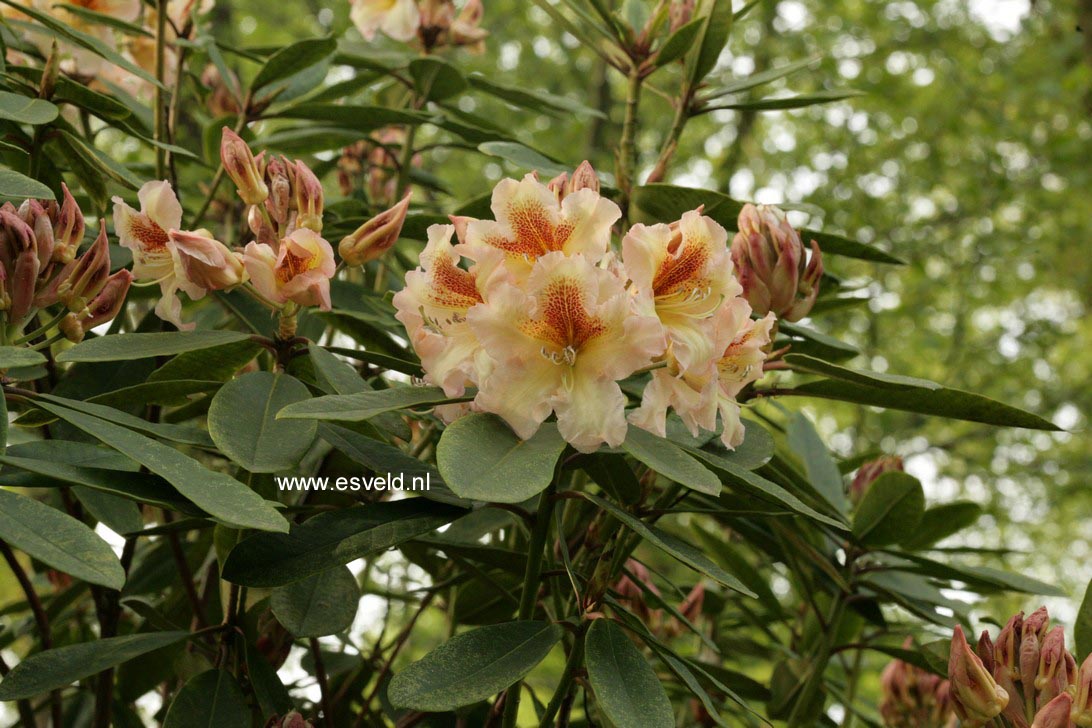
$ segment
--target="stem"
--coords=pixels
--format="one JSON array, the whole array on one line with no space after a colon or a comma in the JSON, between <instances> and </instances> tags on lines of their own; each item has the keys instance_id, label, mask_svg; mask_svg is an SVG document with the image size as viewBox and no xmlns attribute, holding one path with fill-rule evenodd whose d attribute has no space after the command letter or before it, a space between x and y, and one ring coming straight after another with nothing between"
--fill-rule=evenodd
<instances>
[{"instance_id":1,"label":"stem","mask_svg":"<svg viewBox=\"0 0 1092 728\"><path fill-rule=\"evenodd\" d=\"M545 545L550 526L554 504L553 493L556 488L552 485L541 494L529 546L528 557L517 618L521 620L529 619L533 614L541 581L541 570ZM521 695L522 681L518 681L506 690L504 711L502 724L503 728L515 728Z\"/></svg>"},{"instance_id":2,"label":"stem","mask_svg":"<svg viewBox=\"0 0 1092 728\"><path fill-rule=\"evenodd\" d=\"M0 540L0 553L8 564L23 591L39 631L40 640L43 650L48 650L52 648L52 634L49 621L40 599L28 575L6 542ZM61 728L63 722L61 696L59 689L50 692L50 698L52 721L54 728Z\"/></svg>"},{"instance_id":3,"label":"stem","mask_svg":"<svg viewBox=\"0 0 1092 728\"><path fill-rule=\"evenodd\" d=\"M69 314L68 310L64 308L53 319L39 328L12 341L12 345L18 345L28 342L36 337L44 334L57 325Z\"/></svg>"},{"instance_id":4,"label":"stem","mask_svg":"<svg viewBox=\"0 0 1092 728\"><path fill-rule=\"evenodd\" d=\"M837 637L845 604L843 595L840 591L834 598L823 639L810 666L809 673L787 721L787 725L791 728L808 726L812 724L813 716L804 715L822 683L822 677L833 650L833 642Z\"/></svg>"},{"instance_id":5,"label":"stem","mask_svg":"<svg viewBox=\"0 0 1092 728\"><path fill-rule=\"evenodd\" d=\"M636 171L636 147L635 142L637 121L642 79L639 69L634 65L629 69L628 78L625 113L618 155L618 184L621 194L621 203L624 219L628 221L629 209Z\"/></svg>"},{"instance_id":6,"label":"stem","mask_svg":"<svg viewBox=\"0 0 1092 728\"><path fill-rule=\"evenodd\" d=\"M562 677L550 701L546 707L538 728L548 728L553 725L553 721L572 686L576 672L583 663L584 651L584 629L576 634L573 646L565 665Z\"/></svg>"},{"instance_id":7,"label":"stem","mask_svg":"<svg viewBox=\"0 0 1092 728\"><path fill-rule=\"evenodd\" d=\"M394 201L400 200L405 193L409 186L409 178L414 152L414 145L417 126L408 126L399 164L399 170L398 179ZM410 105L416 109L416 102Z\"/></svg>"},{"instance_id":8,"label":"stem","mask_svg":"<svg viewBox=\"0 0 1092 728\"><path fill-rule=\"evenodd\" d=\"M59 332L30 348L34 350L41 350L49 347L53 344L65 339L65 335L61 332Z\"/></svg>"},{"instance_id":9,"label":"stem","mask_svg":"<svg viewBox=\"0 0 1092 728\"><path fill-rule=\"evenodd\" d=\"M685 84L682 89L678 98L675 103L675 114L671 128L666 138L655 166L645 183L653 183L662 181L666 173L667 168L677 149L680 137L690 117L689 112L693 97L693 93L689 84Z\"/></svg>"},{"instance_id":10,"label":"stem","mask_svg":"<svg viewBox=\"0 0 1092 728\"><path fill-rule=\"evenodd\" d=\"M166 161L166 151L161 145L165 140L165 128L166 116L164 79L165 75L165 44L167 13L167 0L156 0L155 66L155 76L158 83L154 90L154 139L158 143L155 149L155 169L156 179L161 180L165 179L167 174Z\"/></svg>"},{"instance_id":11,"label":"stem","mask_svg":"<svg viewBox=\"0 0 1092 728\"><path fill-rule=\"evenodd\" d=\"M190 224L188 229L196 229L203 220L225 175L225 171L221 161L218 167L204 199ZM240 133L246 124L252 99L249 93L245 99L234 129L235 133Z\"/></svg>"},{"instance_id":12,"label":"stem","mask_svg":"<svg viewBox=\"0 0 1092 728\"><path fill-rule=\"evenodd\" d=\"M309 642L315 665L316 673L316 677L320 690L323 721L327 728L334 728L332 713L330 706L329 695L329 689L326 671L322 657L319 643L317 638L310 638Z\"/></svg>"}]
</instances>

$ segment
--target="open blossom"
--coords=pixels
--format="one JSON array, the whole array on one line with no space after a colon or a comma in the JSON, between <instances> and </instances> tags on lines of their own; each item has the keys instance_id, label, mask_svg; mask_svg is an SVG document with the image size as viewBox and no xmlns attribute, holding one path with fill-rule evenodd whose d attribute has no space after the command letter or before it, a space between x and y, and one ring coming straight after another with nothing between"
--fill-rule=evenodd
<instances>
[{"instance_id":1,"label":"open blossom","mask_svg":"<svg viewBox=\"0 0 1092 728\"><path fill-rule=\"evenodd\" d=\"M324 311L331 308L329 282L336 269L333 251L329 243L311 230L301 227L281 241L277 251L267 244L252 242L247 245L244 252L244 265L254 287L263 296L274 303L283 304L291 301L302 306L320 306Z\"/></svg>"},{"instance_id":2,"label":"open blossom","mask_svg":"<svg viewBox=\"0 0 1092 728\"><path fill-rule=\"evenodd\" d=\"M422 365L429 378L453 397L462 395L467 384L476 382L481 363L481 347L467 320L468 310L484 302L484 286L480 283L475 271L467 271L459 266L460 257L451 242L455 228L451 225L433 225L428 230L428 243L420 258L421 268L406 275L406 287L394 296L393 303L397 310L396 317L405 325L412 344L421 359Z\"/></svg>"},{"instance_id":3,"label":"open blossom","mask_svg":"<svg viewBox=\"0 0 1092 728\"><path fill-rule=\"evenodd\" d=\"M497 366L480 382L476 403L481 409L501 415L522 439L530 438L551 412L556 413L560 433L574 448L589 453L603 442L615 447L623 442L627 427L624 414L625 398L617 382L649 364L663 349L662 331L656 318L636 313L620 281L608 271L598 268L582 255L569 256L555 250L539 257L523 286L500 280L489 293L489 305L471 308L466 315L472 330Z\"/></svg>"},{"instance_id":4,"label":"open blossom","mask_svg":"<svg viewBox=\"0 0 1092 728\"><path fill-rule=\"evenodd\" d=\"M531 173L520 180L504 179L494 188L491 205L496 220L470 220L466 226L464 255L480 265L487 276L501 264L516 281L526 278L539 258L553 252L560 252L570 256L581 254L589 263L596 263L608 252L611 228L621 215L620 208L590 188L575 190L559 201L557 194Z\"/></svg>"},{"instance_id":5,"label":"open blossom","mask_svg":"<svg viewBox=\"0 0 1092 728\"><path fill-rule=\"evenodd\" d=\"M186 280L201 291L198 295L190 294L192 298L200 299L206 290L223 290L231 288L243 282L246 276L241 256L227 248L224 244L214 239L210 231L202 229L194 232L172 230L168 232L170 245L177 265L181 270Z\"/></svg>"},{"instance_id":6,"label":"open blossom","mask_svg":"<svg viewBox=\"0 0 1092 728\"><path fill-rule=\"evenodd\" d=\"M713 317L724 301L740 295L742 289L732 273L732 262L726 245L727 233L718 223L694 210L684 214L680 221L672 225L635 225L623 240L623 264L637 296L661 321L674 356L683 368L688 368L699 362L708 361L714 353Z\"/></svg>"},{"instance_id":7,"label":"open blossom","mask_svg":"<svg viewBox=\"0 0 1092 728\"><path fill-rule=\"evenodd\" d=\"M416 37L422 16L415 0L353 0L350 15L352 21L363 36L368 40L374 39L376 32L381 32L395 40L407 42Z\"/></svg>"}]
</instances>

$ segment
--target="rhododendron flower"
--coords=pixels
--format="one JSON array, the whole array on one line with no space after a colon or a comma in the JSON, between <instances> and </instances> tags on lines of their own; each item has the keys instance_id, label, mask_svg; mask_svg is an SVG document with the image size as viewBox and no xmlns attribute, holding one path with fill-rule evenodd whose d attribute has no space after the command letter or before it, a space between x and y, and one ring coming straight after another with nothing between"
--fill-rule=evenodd
<instances>
[{"instance_id":1,"label":"rhododendron flower","mask_svg":"<svg viewBox=\"0 0 1092 728\"><path fill-rule=\"evenodd\" d=\"M538 258L525 283L519 287L503 280L490 287L487 305L472 307L467 314L469 325L496 366L482 379L475 403L483 410L501 415L521 438L529 439L552 411L556 413L560 433L571 445L584 452L592 452L603 442L615 447L623 442L627 427L624 414L625 398L617 382L649 364L663 349L663 332L656 318L635 312L619 278L594 265L582 255L567 256L560 252L548 252Z\"/></svg>"},{"instance_id":2,"label":"rhododendron flower","mask_svg":"<svg viewBox=\"0 0 1092 728\"><path fill-rule=\"evenodd\" d=\"M353 0L350 18L362 35L368 40L374 39L376 32L380 31L396 41L408 42L415 37L420 24L420 11L415 0Z\"/></svg>"},{"instance_id":3,"label":"rhododendron flower","mask_svg":"<svg viewBox=\"0 0 1092 728\"><path fill-rule=\"evenodd\" d=\"M716 222L697 211L684 213L681 221L672 225L634 225L622 242L623 262L637 297L662 323L674 357L684 369L708 360L716 353L711 320L724 301L739 296L743 290L732 274L732 262L727 246L727 232Z\"/></svg>"},{"instance_id":4,"label":"rhododendron flower","mask_svg":"<svg viewBox=\"0 0 1092 728\"><path fill-rule=\"evenodd\" d=\"M632 423L661 436L666 436L666 413L668 408L673 408L695 437L700 430L715 431L718 412L722 425L721 442L731 450L743 442L744 432L736 397L743 388L760 377L765 356L764 347L769 343L771 330L776 320L773 314L754 322L749 317L750 309L746 302L737 298L725 303L716 316L713 336L719 355L697 366L685 370L670 358L668 367L656 370L644 391L641 406L629 416Z\"/></svg>"},{"instance_id":5,"label":"rhododendron flower","mask_svg":"<svg viewBox=\"0 0 1092 728\"><path fill-rule=\"evenodd\" d=\"M590 263L597 263L609 248L611 227L621 216L620 208L591 188L575 190L559 201L557 194L539 181L533 172L519 181L512 179L502 180L493 190L491 208L497 220L470 220L466 226L464 255L479 264L487 276L502 263L515 280L521 280L529 274L537 259L552 252L562 252L568 255L582 254Z\"/></svg>"},{"instance_id":6,"label":"rhododendron flower","mask_svg":"<svg viewBox=\"0 0 1092 728\"><path fill-rule=\"evenodd\" d=\"M202 289L198 295L189 294L195 299L201 298L207 290L222 290L234 287L245 280L246 274L240 255L230 250L222 243L214 239L209 231L203 229L195 232L188 232L173 230L169 231L170 246L185 279L193 286Z\"/></svg>"},{"instance_id":7,"label":"rhododendron flower","mask_svg":"<svg viewBox=\"0 0 1092 728\"><path fill-rule=\"evenodd\" d=\"M480 357L480 347L477 337L466 320L468 311L484 301L483 291L475 272L458 267L460 258L450 240L455 230L454 225L433 225L428 230L428 243L420 258L420 268L406 274L406 287L394 296L393 302L397 310L396 317L405 325L411 342L429 378L453 397L462 395L467 384L475 381Z\"/></svg>"},{"instance_id":8,"label":"rhododendron flower","mask_svg":"<svg viewBox=\"0 0 1092 728\"><path fill-rule=\"evenodd\" d=\"M336 269L333 251L329 243L314 232L301 227L280 242L278 252L267 244L252 242L247 245L244 252L244 265L256 290L263 296L274 303L283 304L291 301L302 306L319 305L324 311L331 308L329 281Z\"/></svg>"}]
</instances>

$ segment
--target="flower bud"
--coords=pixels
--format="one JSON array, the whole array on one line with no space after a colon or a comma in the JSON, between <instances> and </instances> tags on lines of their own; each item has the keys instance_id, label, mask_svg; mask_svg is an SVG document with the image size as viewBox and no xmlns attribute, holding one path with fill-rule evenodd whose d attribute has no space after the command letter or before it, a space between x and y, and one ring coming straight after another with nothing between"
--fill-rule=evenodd
<instances>
[{"instance_id":1,"label":"flower bud","mask_svg":"<svg viewBox=\"0 0 1092 728\"><path fill-rule=\"evenodd\" d=\"M598 194L601 188L600 180L595 170L587 160L584 160L575 170L569 179L566 188L566 194L571 194L583 189L590 189Z\"/></svg>"},{"instance_id":2,"label":"flower bud","mask_svg":"<svg viewBox=\"0 0 1092 728\"><path fill-rule=\"evenodd\" d=\"M247 213L247 220L248 226L255 237L257 242L276 248L278 244L278 238L276 229L270 224L267 217L263 215L258 206L249 206Z\"/></svg>"},{"instance_id":3,"label":"flower bud","mask_svg":"<svg viewBox=\"0 0 1092 728\"><path fill-rule=\"evenodd\" d=\"M1024 616L1022 611L1012 616L1000 632L994 646L995 668L1005 670L1011 680L1015 681L1020 679L1019 660L1019 647L1021 643Z\"/></svg>"},{"instance_id":4,"label":"flower bud","mask_svg":"<svg viewBox=\"0 0 1092 728\"><path fill-rule=\"evenodd\" d=\"M322 186L319 180L312 170L301 161L297 160L294 166L289 167L297 216L296 225L321 233L323 224L323 209L324 195Z\"/></svg>"},{"instance_id":5,"label":"flower bud","mask_svg":"<svg viewBox=\"0 0 1092 728\"><path fill-rule=\"evenodd\" d=\"M171 230L168 234L177 254L182 273L189 283L203 290L222 290L231 288L243 282L246 277L244 266L239 255L233 252L222 243L214 239L209 231L201 230L194 232Z\"/></svg>"},{"instance_id":6,"label":"flower bud","mask_svg":"<svg viewBox=\"0 0 1092 728\"><path fill-rule=\"evenodd\" d=\"M703 584L699 581L691 590L678 607L679 613L689 621L693 622L699 618L703 609L705 594L705 589Z\"/></svg>"},{"instance_id":7,"label":"flower bud","mask_svg":"<svg viewBox=\"0 0 1092 728\"><path fill-rule=\"evenodd\" d=\"M265 725L265 728L314 728L313 724L308 721L298 712L294 710L284 716L273 715Z\"/></svg>"},{"instance_id":8,"label":"flower bud","mask_svg":"<svg viewBox=\"0 0 1092 728\"><path fill-rule=\"evenodd\" d=\"M1028 617L1024 622L1018 656L1020 679L1026 692L1031 693L1034 689L1034 683L1038 672L1042 642L1049 626L1049 617L1045 608L1041 607Z\"/></svg>"},{"instance_id":9,"label":"flower bud","mask_svg":"<svg viewBox=\"0 0 1092 728\"><path fill-rule=\"evenodd\" d=\"M61 322L59 328L66 338L74 342L80 342L88 330L114 319L123 307L125 299L133 279L132 273L127 269L122 269L108 278L98 294L80 314L68 314Z\"/></svg>"},{"instance_id":10,"label":"flower bud","mask_svg":"<svg viewBox=\"0 0 1092 728\"><path fill-rule=\"evenodd\" d=\"M21 322L31 310L40 266L36 248L32 247L22 251L16 256L14 270L10 280L10 288L11 304L9 310L9 321L15 323Z\"/></svg>"},{"instance_id":11,"label":"flower bud","mask_svg":"<svg viewBox=\"0 0 1092 728\"><path fill-rule=\"evenodd\" d=\"M991 720L1000 714L1009 702L1009 695L1005 690L999 687L967 642L961 626L956 625L952 640L948 670L953 706L958 717L965 722L981 725Z\"/></svg>"},{"instance_id":12,"label":"flower bud","mask_svg":"<svg viewBox=\"0 0 1092 728\"><path fill-rule=\"evenodd\" d=\"M271 158L265 166L265 176L269 192L268 197L265 201L266 208L274 221L281 225L286 224L293 206L292 191L292 185L286 161L282 159Z\"/></svg>"},{"instance_id":13,"label":"flower bud","mask_svg":"<svg viewBox=\"0 0 1092 728\"><path fill-rule=\"evenodd\" d=\"M1088 655L1082 664L1077 674L1075 697L1070 719L1081 728L1092 728L1092 654Z\"/></svg>"},{"instance_id":14,"label":"flower bud","mask_svg":"<svg viewBox=\"0 0 1092 728\"><path fill-rule=\"evenodd\" d=\"M1048 632L1043 641L1034 686L1040 693L1039 697L1041 704L1050 701L1066 688L1069 683L1067 660L1067 652L1065 646L1064 629L1060 626L1056 626Z\"/></svg>"},{"instance_id":15,"label":"flower bud","mask_svg":"<svg viewBox=\"0 0 1092 728\"><path fill-rule=\"evenodd\" d=\"M986 669L992 674L994 673L995 663L995 651L993 643L988 631L984 630L981 634L976 649L976 653L983 662Z\"/></svg>"},{"instance_id":16,"label":"flower bud","mask_svg":"<svg viewBox=\"0 0 1092 728\"><path fill-rule=\"evenodd\" d=\"M8 276L6 267L2 261L0 261L0 311L6 311L10 309L11 305L11 298L7 284Z\"/></svg>"},{"instance_id":17,"label":"flower bud","mask_svg":"<svg viewBox=\"0 0 1092 728\"><path fill-rule=\"evenodd\" d=\"M1069 693L1063 692L1054 698L1037 712L1030 728L1070 728L1070 718L1073 707L1073 698Z\"/></svg>"},{"instance_id":18,"label":"flower bud","mask_svg":"<svg viewBox=\"0 0 1092 728\"><path fill-rule=\"evenodd\" d=\"M383 255L397 240L401 232L409 207L411 194L407 193L395 206L377 215L341 241L338 248L340 257L349 265L362 265Z\"/></svg>"},{"instance_id":19,"label":"flower bud","mask_svg":"<svg viewBox=\"0 0 1092 728\"><path fill-rule=\"evenodd\" d=\"M692 20L695 7L695 0L675 0L671 4L669 9L670 27L670 32L673 33L681 27Z\"/></svg>"},{"instance_id":20,"label":"flower bud","mask_svg":"<svg viewBox=\"0 0 1092 728\"><path fill-rule=\"evenodd\" d=\"M52 222L45 207L37 200L28 199L20 206L18 213L21 219L31 228L35 242L40 263L40 268L45 269L51 261L54 244L54 235Z\"/></svg>"},{"instance_id":21,"label":"flower bud","mask_svg":"<svg viewBox=\"0 0 1092 728\"><path fill-rule=\"evenodd\" d=\"M850 487L850 493L851 501L855 504L860 502L874 481L887 472L904 470L903 459L898 456L883 456L874 460L864 463L859 467Z\"/></svg>"},{"instance_id":22,"label":"flower bud","mask_svg":"<svg viewBox=\"0 0 1092 728\"><path fill-rule=\"evenodd\" d=\"M54 261L64 264L71 262L74 258L83 239L85 228L85 222L84 217L77 203L66 185L62 182L63 200L61 205L55 209L51 208L51 212L54 241L52 257Z\"/></svg>"},{"instance_id":23,"label":"flower bud","mask_svg":"<svg viewBox=\"0 0 1092 728\"><path fill-rule=\"evenodd\" d=\"M77 259L66 265L45 290L41 292L35 300L36 306L46 306L58 301L64 304L71 312L78 313L87 308L91 300L104 286L110 274L110 259L105 224L100 225L100 233L92 245Z\"/></svg>"},{"instance_id":24,"label":"flower bud","mask_svg":"<svg viewBox=\"0 0 1092 728\"><path fill-rule=\"evenodd\" d=\"M763 315L771 311L780 318L790 321L797 321L809 313L817 297L823 269L819 247L813 240L811 246L812 254L809 262L799 235L788 222L784 213L776 207L746 204L741 211L738 220L739 231L734 237L731 246L732 259L746 298L756 314Z\"/></svg>"},{"instance_id":25,"label":"flower bud","mask_svg":"<svg viewBox=\"0 0 1092 728\"><path fill-rule=\"evenodd\" d=\"M240 198L247 204L260 204L269 196L269 190L262 178L252 152L248 145L231 129L224 127L222 132L221 159L225 171L235 184Z\"/></svg>"},{"instance_id":26,"label":"flower bud","mask_svg":"<svg viewBox=\"0 0 1092 728\"><path fill-rule=\"evenodd\" d=\"M568 173L563 172L548 182L546 186L559 200L563 199L566 193L566 189L569 179Z\"/></svg>"}]
</instances>

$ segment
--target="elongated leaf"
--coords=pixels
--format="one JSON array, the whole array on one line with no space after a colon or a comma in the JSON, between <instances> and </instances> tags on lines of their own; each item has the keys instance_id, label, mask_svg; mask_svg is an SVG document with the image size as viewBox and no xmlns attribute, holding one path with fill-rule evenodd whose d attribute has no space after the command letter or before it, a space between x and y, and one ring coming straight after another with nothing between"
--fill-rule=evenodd
<instances>
[{"instance_id":1,"label":"elongated leaf","mask_svg":"<svg viewBox=\"0 0 1092 728\"><path fill-rule=\"evenodd\" d=\"M57 143L64 145L70 153L81 158L84 165L102 175L104 179L110 179L121 185L135 190L141 186L141 180L136 176L122 163L78 136L66 130L61 130Z\"/></svg>"},{"instance_id":2,"label":"elongated leaf","mask_svg":"<svg viewBox=\"0 0 1092 728\"><path fill-rule=\"evenodd\" d=\"M14 346L2 346L0 349L0 369L4 369L35 366L45 363L46 359L41 353L27 348Z\"/></svg>"},{"instance_id":3,"label":"elongated leaf","mask_svg":"<svg viewBox=\"0 0 1092 728\"><path fill-rule=\"evenodd\" d=\"M531 148L517 142L503 141L489 141L478 145L478 150L484 154L502 159L511 163L520 168L530 171L536 171L548 177L562 174L571 171L568 165L559 163L545 156L541 153Z\"/></svg>"},{"instance_id":4,"label":"elongated leaf","mask_svg":"<svg viewBox=\"0 0 1092 728\"><path fill-rule=\"evenodd\" d=\"M703 111L727 110L760 111L766 111L789 110L834 102L863 95L860 91L847 89L824 91L808 94L772 97L731 103L719 104L715 106L706 107Z\"/></svg>"},{"instance_id":5,"label":"elongated leaf","mask_svg":"<svg viewBox=\"0 0 1092 728\"><path fill-rule=\"evenodd\" d=\"M671 704L655 672L620 626L608 619L598 619L590 626L585 639L585 660L590 683L594 691L598 706L615 726L641 726L647 728L674 728L675 720Z\"/></svg>"},{"instance_id":6,"label":"elongated leaf","mask_svg":"<svg viewBox=\"0 0 1092 728\"><path fill-rule=\"evenodd\" d=\"M709 73L714 67L727 42L734 19L731 0L711 0L703 7L708 7L705 24L699 40L699 50L690 66L689 80L692 87L696 87Z\"/></svg>"},{"instance_id":7,"label":"elongated leaf","mask_svg":"<svg viewBox=\"0 0 1092 728\"><path fill-rule=\"evenodd\" d=\"M1057 587L1027 576L1003 571L989 567L975 567L947 562L940 562L920 555L898 550L888 550L887 553L892 553L911 564L898 566L898 570L922 574L933 577L963 581L978 590L1011 591L1032 594L1054 596L1066 596L1065 592Z\"/></svg>"},{"instance_id":8,"label":"elongated leaf","mask_svg":"<svg viewBox=\"0 0 1092 728\"><path fill-rule=\"evenodd\" d=\"M809 58L775 67L737 80L724 85L717 89L716 92L706 97L708 99L717 98L725 95L742 92L778 80L817 63L821 57L815 56Z\"/></svg>"},{"instance_id":9,"label":"elongated leaf","mask_svg":"<svg viewBox=\"0 0 1092 728\"><path fill-rule=\"evenodd\" d=\"M829 363L811 356L789 353L783 359L795 369L872 387L896 389L922 389L933 391L942 389L942 385L928 380L905 376L854 369Z\"/></svg>"},{"instance_id":10,"label":"elongated leaf","mask_svg":"<svg viewBox=\"0 0 1092 728\"><path fill-rule=\"evenodd\" d=\"M972 502L960 501L937 506L926 510L918 527L909 537L901 541L901 545L905 548L913 550L923 549L974 524L982 514L982 507Z\"/></svg>"},{"instance_id":11,"label":"elongated leaf","mask_svg":"<svg viewBox=\"0 0 1092 728\"><path fill-rule=\"evenodd\" d=\"M659 437L637 427L630 427L622 447L629 454L656 472L686 487L715 496L721 492L721 483L715 474L669 440Z\"/></svg>"},{"instance_id":12,"label":"elongated leaf","mask_svg":"<svg viewBox=\"0 0 1092 728\"><path fill-rule=\"evenodd\" d=\"M725 571L696 548L654 527L648 526L639 519L611 502L588 493L582 493L581 495L605 510L646 541L693 569L713 579L724 586L751 597L757 596L738 579Z\"/></svg>"},{"instance_id":13,"label":"elongated leaf","mask_svg":"<svg viewBox=\"0 0 1092 728\"><path fill-rule=\"evenodd\" d=\"M459 94L468 88L468 81L456 67L439 57L432 56L416 58L409 63L408 69L413 80L415 88L419 96L430 101L440 101Z\"/></svg>"},{"instance_id":14,"label":"elongated leaf","mask_svg":"<svg viewBox=\"0 0 1092 728\"><path fill-rule=\"evenodd\" d=\"M223 578L237 584L254 587L275 587L294 582L320 572L387 549L427 533L454 520L468 511L420 498L399 501L378 503L320 514L293 528L289 534L257 534L246 539L233 549L224 565Z\"/></svg>"},{"instance_id":15,"label":"elongated leaf","mask_svg":"<svg viewBox=\"0 0 1092 728\"><path fill-rule=\"evenodd\" d=\"M1092 654L1092 581L1090 581L1081 604L1074 626L1074 632L1076 644L1076 653L1083 655Z\"/></svg>"},{"instance_id":16,"label":"elongated leaf","mask_svg":"<svg viewBox=\"0 0 1092 728\"><path fill-rule=\"evenodd\" d=\"M288 523L272 505L244 484L225 474L207 469L189 457L170 447L113 423L45 401L39 401L40 406L143 465L169 482L185 497L211 515L227 524L239 527L273 531L288 531Z\"/></svg>"},{"instance_id":17,"label":"elongated leaf","mask_svg":"<svg viewBox=\"0 0 1092 728\"><path fill-rule=\"evenodd\" d=\"M235 343L249 339L250 335L232 331L194 331L188 332L136 333L105 336L86 340L58 355L57 362L88 362L121 361L172 355Z\"/></svg>"},{"instance_id":18,"label":"elongated leaf","mask_svg":"<svg viewBox=\"0 0 1092 728\"><path fill-rule=\"evenodd\" d=\"M88 526L66 514L28 497L0 489L0 538L16 548L60 571L87 582L120 591L125 582L125 572L110 546Z\"/></svg>"},{"instance_id":19,"label":"elongated leaf","mask_svg":"<svg viewBox=\"0 0 1092 728\"><path fill-rule=\"evenodd\" d=\"M346 566L327 570L290 584L273 589L269 606L279 622L296 637L316 637L341 633L351 625L356 614L361 596L359 587L353 575Z\"/></svg>"},{"instance_id":20,"label":"elongated leaf","mask_svg":"<svg viewBox=\"0 0 1092 728\"><path fill-rule=\"evenodd\" d=\"M300 119L328 123L360 131L367 131L395 124L416 125L429 121L432 117L426 113L375 106L308 102L287 107L269 116L275 118Z\"/></svg>"},{"instance_id":21,"label":"elongated leaf","mask_svg":"<svg viewBox=\"0 0 1092 728\"><path fill-rule=\"evenodd\" d=\"M5 168L0 168L0 197L14 200L27 199L35 199L54 200L54 194L49 187L27 176L13 170Z\"/></svg>"},{"instance_id":22,"label":"elongated leaf","mask_svg":"<svg viewBox=\"0 0 1092 728\"><path fill-rule=\"evenodd\" d=\"M934 390L916 389L896 389L865 386L859 383L829 379L802 384L792 390L794 394L856 403L1001 426L1053 431L1061 431L1059 427L1039 416L980 395L945 387Z\"/></svg>"},{"instance_id":23,"label":"elongated leaf","mask_svg":"<svg viewBox=\"0 0 1092 728\"><path fill-rule=\"evenodd\" d=\"M447 711L478 702L498 693L520 680L544 659L564 634L560 626L534 621L517 621L482 627L457 635L394 676L388 689L388 697L396 707L429 712Z\"/></svg>"},{"instance_id":24,"label":"elongated leaf","mask_svg":"<svg viewBox=\"0 0 1092 728\"><path fill-rule=\"evenodd\" d=\"M858 506L853 518L853 534L860 542L870 545L879 545L897 542L912 535L921 521L924 508L924 495L920 482L915 478L905 473L892 471L883 474L872 483Z\"/></svg>"},{"instance_id":25,"label":"elongated leaf","mask_svg":"<svg viewBox=\"0 0 1092 728\"><path fill-rule=\"evenodd\" d=\"M365 421L385 412L416 407L427 407L454 402L467 401L470 397L450 398L438 387L401 387L349 395L329 395L294 404L282 409L277 415L277 419L312 419L332 421Z\"/></svg>"},{"instance_id":26,"label":"elongated leaf","mask_svg":"<svg viewBox=\"0 0 1092 728\"><path fill-rule=\"evenodd\" d=\"M164 722L164 728L211 728L215 726L246 726L250 720L250 712L244 693L234 677L228 670L212 669L197 675L185 683L172 702Z\"/></svg>"},{"instance_id":27,"label":"elongated leaf","mask_svg":"<svg viewBox=\"0 0 1092 728\"><path fill-rule=\"evenodd\" d=\"M281 49L270 56L256 75L251 85L252 92L276 82L282 81L305 69L322 62L336 51L337 41L332 38L302 40Z\"/></svg>"},{"instance_id":28,"label":"elongated leaf","mask_svg":"<svg viewBox=\"0 0 1092 728\"><path fill-rule=\"evenodd\" d=\"M48 101L36 98L31 98L21 95L5 91L0 91L0 118L21 124L40 125L51 123L58 116L58 108Z\"/></svg>"},{"instance_id":29,"label":"elongated leaf","mask_svg":"<svg viewBox=\"0 0 1092 728\"><path fill-rule=\"evenodd\" d=\"M51 402L62 407L113 423L169 441L211 449L215 446L206 432L195 427L166 423L150 422L122 411L100 404L69 399L43 393L35 399L35 406L42 406L42 402Z\"/></svg>"},{"instance_id":30,"label":"elongated leaf","mask_svg":"<svg viewBox=\"0 0 1092 728\"><path fill-rule=\"evenodd\" d=\"M515 106L540 111L561 117L567 114L574 114L584 117L607 118L603 112L566 97L535 90L505 85L482 74L474 73L468 77L469 84L477 89L503 100Z\"/></svg>"},{"instance_id":31,"label":"elongated leaf","mask_svg":"<svg viewBox=\"0 0 1092 728\"><path fill-rule=\"evenodd\" d=\"M288 405L311 399L309 389L298 380L288 375L268 372L251 372L224 385L214 397L209 409L208 424L210 435L220 450L234 462L251 472L275 472L285 470L297 464L310 447L316 436L317 426L314 421L277 420L275 414Z\"/></svg>"},{"instance_id":32,"label":"elongated leaf","mask_svg":"<svg viewBox=\"0 0 1092 728\"><path fill-rule=\"evenodd\" d=\"M687 23L675 30L665 41L654 57L653 66L660 67L666 65L682 57L692 48L697 37L701 32L706 22L704 18L698 18Z\"/></svg>"},{"instance_id":33,"label":"elongated leaf","mask_svg":"<svg viewBox=\"0 0 1092 728\"><path fill-rule=\"evenodd\" d=\"M72 492L91 516L108 527L116 533L123 535L131 534L141 530L144 526L143 518L140 507L132 501L94 489L77 486L73 488Z\"/></svg>"},{"instance_id":34,"label":"elongated leaf","mask_svg":"<svg viewBox=\"0 0 1092 728\"><path fill-rule=\"evenodd\" d=\"M151 652L176 643L187 637L189 633L182 631L173 631L145 634L136 634L103 639L61 647L31 655L15 666L0 685L0 701L10 701L31 698L44 694Z\"/></svg>"},{"instance_id":35,"label":"elongated leaf","mask_svg":"<svg viewBox=\"0 0 1092 728\"><path fill-rule=\"evenodd\" d=\"M845 513L847 505L843 480L837 464L807 417L802 413L796 413L789 421L787 433L790 446L803 462L806 469L809 481L819 494L840 513Z\"/></svg>"},{"instance_id":36,"label":"elongated leaf","mask_svg":"<svg viewBox=\"0 0 1092 728\"><path fill-rule=\"evenodd\" d=\"M474 413L460 418L446 428L437 446L437 463L444 480L458 496L469 499L507 503L520 503L544 490L552 480L556 463L567 445L553 423L544 423L530 440L520 440L499 417L490 414Z\"/></svg>"}]
</instances>

